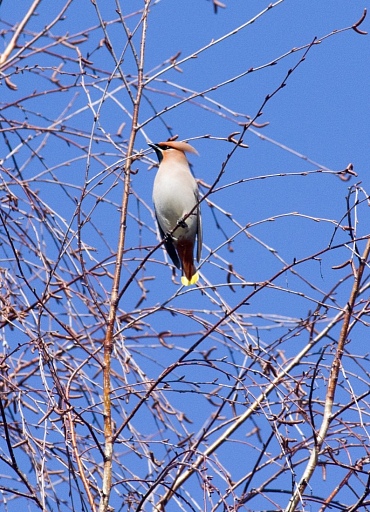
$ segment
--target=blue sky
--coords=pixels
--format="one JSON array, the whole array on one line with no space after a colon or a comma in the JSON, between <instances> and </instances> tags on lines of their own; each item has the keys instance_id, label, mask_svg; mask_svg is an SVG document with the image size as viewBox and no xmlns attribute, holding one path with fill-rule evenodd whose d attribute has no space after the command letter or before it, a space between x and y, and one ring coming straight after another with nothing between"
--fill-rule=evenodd
<instances>
[{"instance_id":1,"label":"blue sky","mask_svg":"<svg viewBox=\"0 0 370 512\"><path fill-rule=\"evenodd\" d=\"M190 140L201 156L188 157L204 195L227 163L215 191L202 204L204 231L200 287L180 288L178 274L175 283L161 247L138 273L146 290L143 298L141 283L133 282L121 299L120 314L137 320L131 329L119 320L114 360L115 420L118 426L144 393L146 378L156 380L166 368L178 361L230 308L237 311L186 356L184 364L169 374L159 394L193 421L184 425L172 416L173 428L153 416L153 401L143 406L132 421L132 429L121 434L114 478L128 478L112 495L112 504L119 511L130 486L144 493L148 487L135 484L135 479L157 478L140 443L144 441L157 459L163 458L163 467L184 455L177 448L181 436L199 436L215 410L206 394L214 392L219 401L237 395L234 409L226 404L215 430L199 446L200 454L271 381L263 368L270 355L279 370L308 343L309 333L302 323L321 301L325 302L314 335L324 328L347 303L353 280L349 267L332 270L354 254L347 226L347 197L350 193L351 220L359 238L368 235L369 154L370 38L351 30L341 31L359 21L367 4L357 0L285 0L233 35L158 76L145 87L139 115L140 129L134 145L139 157L133 164L122 287L157 241L151 196L157 161L147 142L160 142L177 133L180 140ZM3 191L10 190L19 198L19 208L11 207L3 194L2 203L26 279L20 274L7 231L1 226L0 266L18 291L16 306L24 309L49 290L48 275L42 264L48 260L53 270L50 279L70 282L70 293L59 290L62 300L51 299L46 309L31 316L29 324L3 325L4 354L21 342L23 360L33 360L38 339L49 339L52 353L64 348L66 356L55 363L64 379L81 364L80 387L97 385L76 405L90 423L99 427L101 373L85 353L98 353L105 328L116 251L123 178L122 169L131 127L132 104L122 79L123 74L135 95L137 70L113 1L96 2L117 58L124 52L120 76L103 41L105 36L91 1L72 1L63 19L3 71L18 89L12 90L1 82L0 111L4 137L0 139ZM266 8L270 2L231 0L215 14L210 0L157 0L150 7L143 74L147 80L165 68L175 54L179 62L246 23ZM253 429L257 425L264 441L274 429L271 414L278 414L285 400L291 400L290 383L282 384L254 417L233 434L232 441L223 445L206 468L223 493L228 487L222 471L229 471L234 482L246 475L256 461L263 442ZM340 322L291 373L292 381L302 379L305 392L314 389L315 413L319 425L332 353L341 326ZM351 335L351 347L346 356L337 401L345 404L367 387L366 324L355 323ZM270 465L276 467L308 456L303 440L310 439L312 427L307 421L302 426L281 428L269 445L268 453L280 454L282 436L295 438L302 448ZM289 468L247 506L254 510L285 508L290 496L275 490L292 488ZM257 122L266 126L249 129L242 139L249 148L237 147L226 139L259 111L266 96L277 90L289 71L299 63L304 51L290 51L310 44L316 37L318 41L265 107ZM30 2L16 3L4 0L0 6L1 53L10 41L11 27L22 19ZM41 3L18 42L24 45L56 16L66 3ZM137 51L140 43L142 2L131 0L120 5ZM195 510L216 510L217 497L205 497L194 475L182 490ZM40 411L31 419L35 425L51 406L40 369L31 381ZM356 448L338 456L346 465L365 455L366 427ZM312 482L312 495L325 499L330 492L318 469ZM71 342L58 318L80 333L84 350ZM57 443L63 444L62 430L45 420L43 426ZM335 425L329 443L336 448L341 435L350 440L350 433ZM334 174L352 164L357 175L345 182ZM268 478L269 465L257 472L250 486L255 488ZM22 226L37 250L28 253L18 226ZM343 505L357 501L346 487L338 499ZM345 473L330 467L330 481L338 483ZM214 365L208 365L202 354L213 348ZM199 96L172 109L178 101L194 92ZM171 510L190 510L181 499ZM90 446L85 450L99 461L100 453ZM15 368L19 350L6 361ZM316 380L311 377L319 360L321 367ZM8 511L19 510L17 500L9 504ZM369 15L360 28L370 31ZM288 52L292 52L275 65L266 66ZM292 272L284 267L302 259ZM81 425L81 438L89 439L88 431ZM167 333L167 347L161 342L160 333ZM341 284L329 298L325 296L341 280ZM87 281L73 278L87 271ZM363 485L357 481L353 485L361 495ZM229 264L235 271L228 286ZM350 419L357 422L361 404ZM236 499L240 498L243 484L235 490ZM68 44L57 38L68 33ZM311 501L304 510L317 510ZM262 282L270 282L270 287L257 288ZM42 211L44 216L34 219L35 211ZM75 258L81 243L86 248ZM233 495L224 499L231 507ZM297 478L304 466L297 464ZM60 492L68 497L67 485ZM78 63L79 53L87 62ZM246 349L253 345L254 356Z\"/></svg>"}]
</instances>

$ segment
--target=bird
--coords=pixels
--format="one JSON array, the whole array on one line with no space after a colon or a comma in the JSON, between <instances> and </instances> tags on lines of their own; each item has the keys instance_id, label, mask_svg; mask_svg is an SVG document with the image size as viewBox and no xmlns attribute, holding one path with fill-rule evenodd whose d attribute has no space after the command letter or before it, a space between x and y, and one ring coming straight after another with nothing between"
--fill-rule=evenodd
<instances>
[{"instance_id":1,"label":"bird","mask_svg":"<svg viewBox=\"0 0 370 512\"><path fill-rule=\"evenodd\" d=\"M194 264L194 250L196 238L197 242L196 258L199 263L201 255L202 243L202 226L199 202L199 192L197 183L191 172L185 153L192 153L198 155L196 149L186 142L172 141L154 143L147 143L156 153L159 163L159 167L153 184L153 203L158 227L166 249L174 265L182 271L181 283L185 286L193 285L198 281L199 275Z\"/></svg>"}]
</instances>

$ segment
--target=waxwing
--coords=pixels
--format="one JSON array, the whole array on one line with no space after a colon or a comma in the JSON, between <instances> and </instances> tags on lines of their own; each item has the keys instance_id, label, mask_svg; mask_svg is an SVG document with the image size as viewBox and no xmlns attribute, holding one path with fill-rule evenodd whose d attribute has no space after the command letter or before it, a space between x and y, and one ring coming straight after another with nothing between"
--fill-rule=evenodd
<instances>
[{"instance_id":1,"label":"waxwing","mask_svg":"<svg viewBox=\"0 0 370 512\"><path fill-rule=\"evenodd\" d=\"M194 265L193 256L195 241L197 237L197 262L200 260L202 244L202 233L198 186L190 170L185 152L199 154L189 143L172 141L149 144L155 151L159 161L159 167L154 181L153 192L153 203L161 237L165 240L165 247L172 261L176 267L182 270L181 283L186 286L194 284L198 281L199 276ZM184 217L191 212L185 220Z\"/></svg>"}]
</instances>

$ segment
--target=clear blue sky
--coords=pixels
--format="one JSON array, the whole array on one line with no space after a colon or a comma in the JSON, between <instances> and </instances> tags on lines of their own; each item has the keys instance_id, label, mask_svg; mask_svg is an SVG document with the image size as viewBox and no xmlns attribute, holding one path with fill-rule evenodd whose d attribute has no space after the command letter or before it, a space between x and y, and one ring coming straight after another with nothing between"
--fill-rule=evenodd
<instances>
[{"instance_id":1,"label":"clear blue sky","mask_svg":"<svg viewBox=\"0 0 370 512\"><path fill-rule=\"evenodd\" d=\"M370 79L370 38L350 30L330 36L312 47L304 60L286 81L286 86L268 101L258 122L268 125L248 131L243 140L250 148L238 148L228 163L216 190L209 198L215 207L203 203L204 240L200 285L212 284L214 288L180 290L160 248L137 276L145 279L146 298L137 308L142 291L134 282L122 298L121 309L135 317L162 306L143 320L140 343L135 329L126 331L128 351L149 379L156 379L164 368L177 360L224 312L245 300L258 283L268 281L288 263L308 257L333 245L349 242L348 232L336 228L337 223L348 224L346 199L350 187L360 183L358 198L362 202L370 190L370 140L369 117ZM83 254L87 268L108 258L107 270L112 274L116 247L122 186L120 171L130 130L131 103L118 73L110 80L116 66L102 42L104 37L92 1L75 0L58 23L6 72L18 90L12 90L1 82L0 112L8 141L0 138L0 159L5 170L2 181L20 198L19 216L23 221L32 211L26 189L10 178L17 173L10 149L19 146L14 153L23 178L55 215L49 221L55 233L70 225L66 253L79 245L71 230L77 229L76 202L81 201L81 186L90 190L81 203L83 214L92 218L81 230L83 242L92 250ZM302 50L219 88L220 84L251 69L261 67L290 51L353 24L362 16L366 3L358 0L285 0L248 26L191 59L160 75L145 91L138 122L146 124L136 138L135 150L147 155L132 166L139 171L133 176L122 287L149 249L157 243L151 195L156 159L146 141L159 142L175 134L190 141L201 155L190 157L195 177L211 186L234 145L226 137L242 129L239 123L257 114L266 96L273 93L304 54ZM307 341L307 332L294 339L289 337L290 321L299 323L349 270L331 268L351 257L351 245L323 253L321 261L308 261L295 267L299 276L286 272L274 281L275 289L263 289L236 311L240 316L224 328L233 341L218 332L204 341L188 359L197 361L173 372L168 400L193 420L187 431L199 433L213 409L192 384L201 380L204 393L216 387L215 378L222 387L218 396L226 396L232 384L224 374L201 365L201 352L215 346L217 366L235 377L243 365L250 366L251 388L246 380L238 412L259 392L252 362L245 362L245 348L249 343L277 356L278 364L295 355ZM226 7L215 14L208 0L159 0L151 6L145 52L145 77L150 77L165 67L163 63L180 52L179 61L249 21L270 3L225 0ZM234 481L243 476L256 456L257 437L245 438L251 427L249 423L234 434L241 443L228 443L217 454ZM117 20L116 3L111 0L96 1L118 58L127 44L124 32ZM1 53L10 41L9 27L20 21L31 2L3 1L0 7ZM18 43L26 43L61 11L63 2L42 2ZM141 409L134 427L146 430L148 445L158 460L161 456L159 425L150 421L148 409ZM35 222L29 236L45 242L44 256L54 262L62 246L53 243L42 223ZM345 280L318 327L322 328L347 302L350 286ZM100 275L90 280L103 311L107 310L111 277ZM82 80L75 50L57 40L64 33L77 34L74 40L83 58L92 63ZM359 237L370 231L366 201L351 215ZM46 277L38 273L38 259L30 254L32 285L39 294L44 293ZM6 268L18 279L18 270L7 243L0 254L0 267ZM141 479L146 477L146 459L138 461L132 453L123 461ZM13 347L20 340L27 344L30 336L23 327L17 332L4 329L4 339ZM136 71L129 49L120 68L130 84L135 83ZM73 257L57 266L65 278L82 269ZM363 353L364 327L353 333L351 353ZM60 119L69 142L36 128L50 128ZM344 182L330 172L343 170L351 162L358 176ZM172 351L159 343L157 334L167 331L179 336L166 341L177 345ZM126 19L138 50L140 27L136 32L139 14ZM123 16L142 8L142 1L120 2ZM52 75L61 63L59 80L69 88L63 92L49 92L57 87ZM171 110L172 104L194 92L210 91ZM327 495L319 474L313 482L313 494ZM118 350L113 365L118 374L124 372L123 353ZM253 510L274 507L261 497L250 504ZM63 319L68 317L67 301L53 305ZM227 286L228 264L242 277L232 277L233 289ZM186 488L201 503L199 487L190 482ZM310 435L307 424L286 436ZM356 393L362 392L367 379L351 382ZM274 499L284 508L289 497L275 492ZM255 417L268 434L272 432L266 418ZM32 51L53 41L47 55ZM114 493L111 504L119 510L123 499ZM324 397L324 380L318 380L317 396ZM305 362L308 372L317 361L317 354ZM32 302L32 291L24 287L25 303ZM16 131L8 129L10 120L24 125ZM370 32L370 14L360 28ZM100 114L96 125L89 101ZM347 370L355 375L358 370L349 360ZM263 413L277 412L272 401ZM224 486L213 465L216 485ZM42 329L61 329L53 321ZM166 432L174 446L175 457L177 438ZM105 326L100 324L96 337L103 336ZM153 120L151 116L163 109L169 110ZM85 30L95 27L83 43ZM75 308L85 312L83 300ZM280 451L275 440L270 451ZM82 139L72 131L84 130ZM261 387L269 379L261 374ZM344 494L343 503L354 498ZM280 488L290 488L285 479ZM128 411L135 400L123 407ZM273 351L279 347L285 356ZM121 136L116 135L124 122ZM231 418L230 407L224 413ZM231 248L225 241L232 238Z\"/></svg>"}]
</instances>

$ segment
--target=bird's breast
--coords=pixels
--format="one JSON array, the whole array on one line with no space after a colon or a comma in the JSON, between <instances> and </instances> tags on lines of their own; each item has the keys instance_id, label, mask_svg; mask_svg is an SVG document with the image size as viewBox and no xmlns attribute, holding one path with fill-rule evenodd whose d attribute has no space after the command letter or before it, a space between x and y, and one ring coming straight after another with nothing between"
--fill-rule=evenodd
<instances>
[{"instance_id":1,"label":"bird's breast","mask_svg":"<svg viewBox=\"0 0 370 512\"><path fill-rule=\"evenodd\" d=\"M188 174L176 172L161 173L159 170L154 182L153 193L153 200L158 221L162 229L166 233L171 232L182 218L191 211L193 210L197 203L196 194L196 182L190 173ZM195 211L184 221L185 224L177 228L173 236L178 239L194 235L197 228L197 212Z\"/></svg>"}]
</instances>

